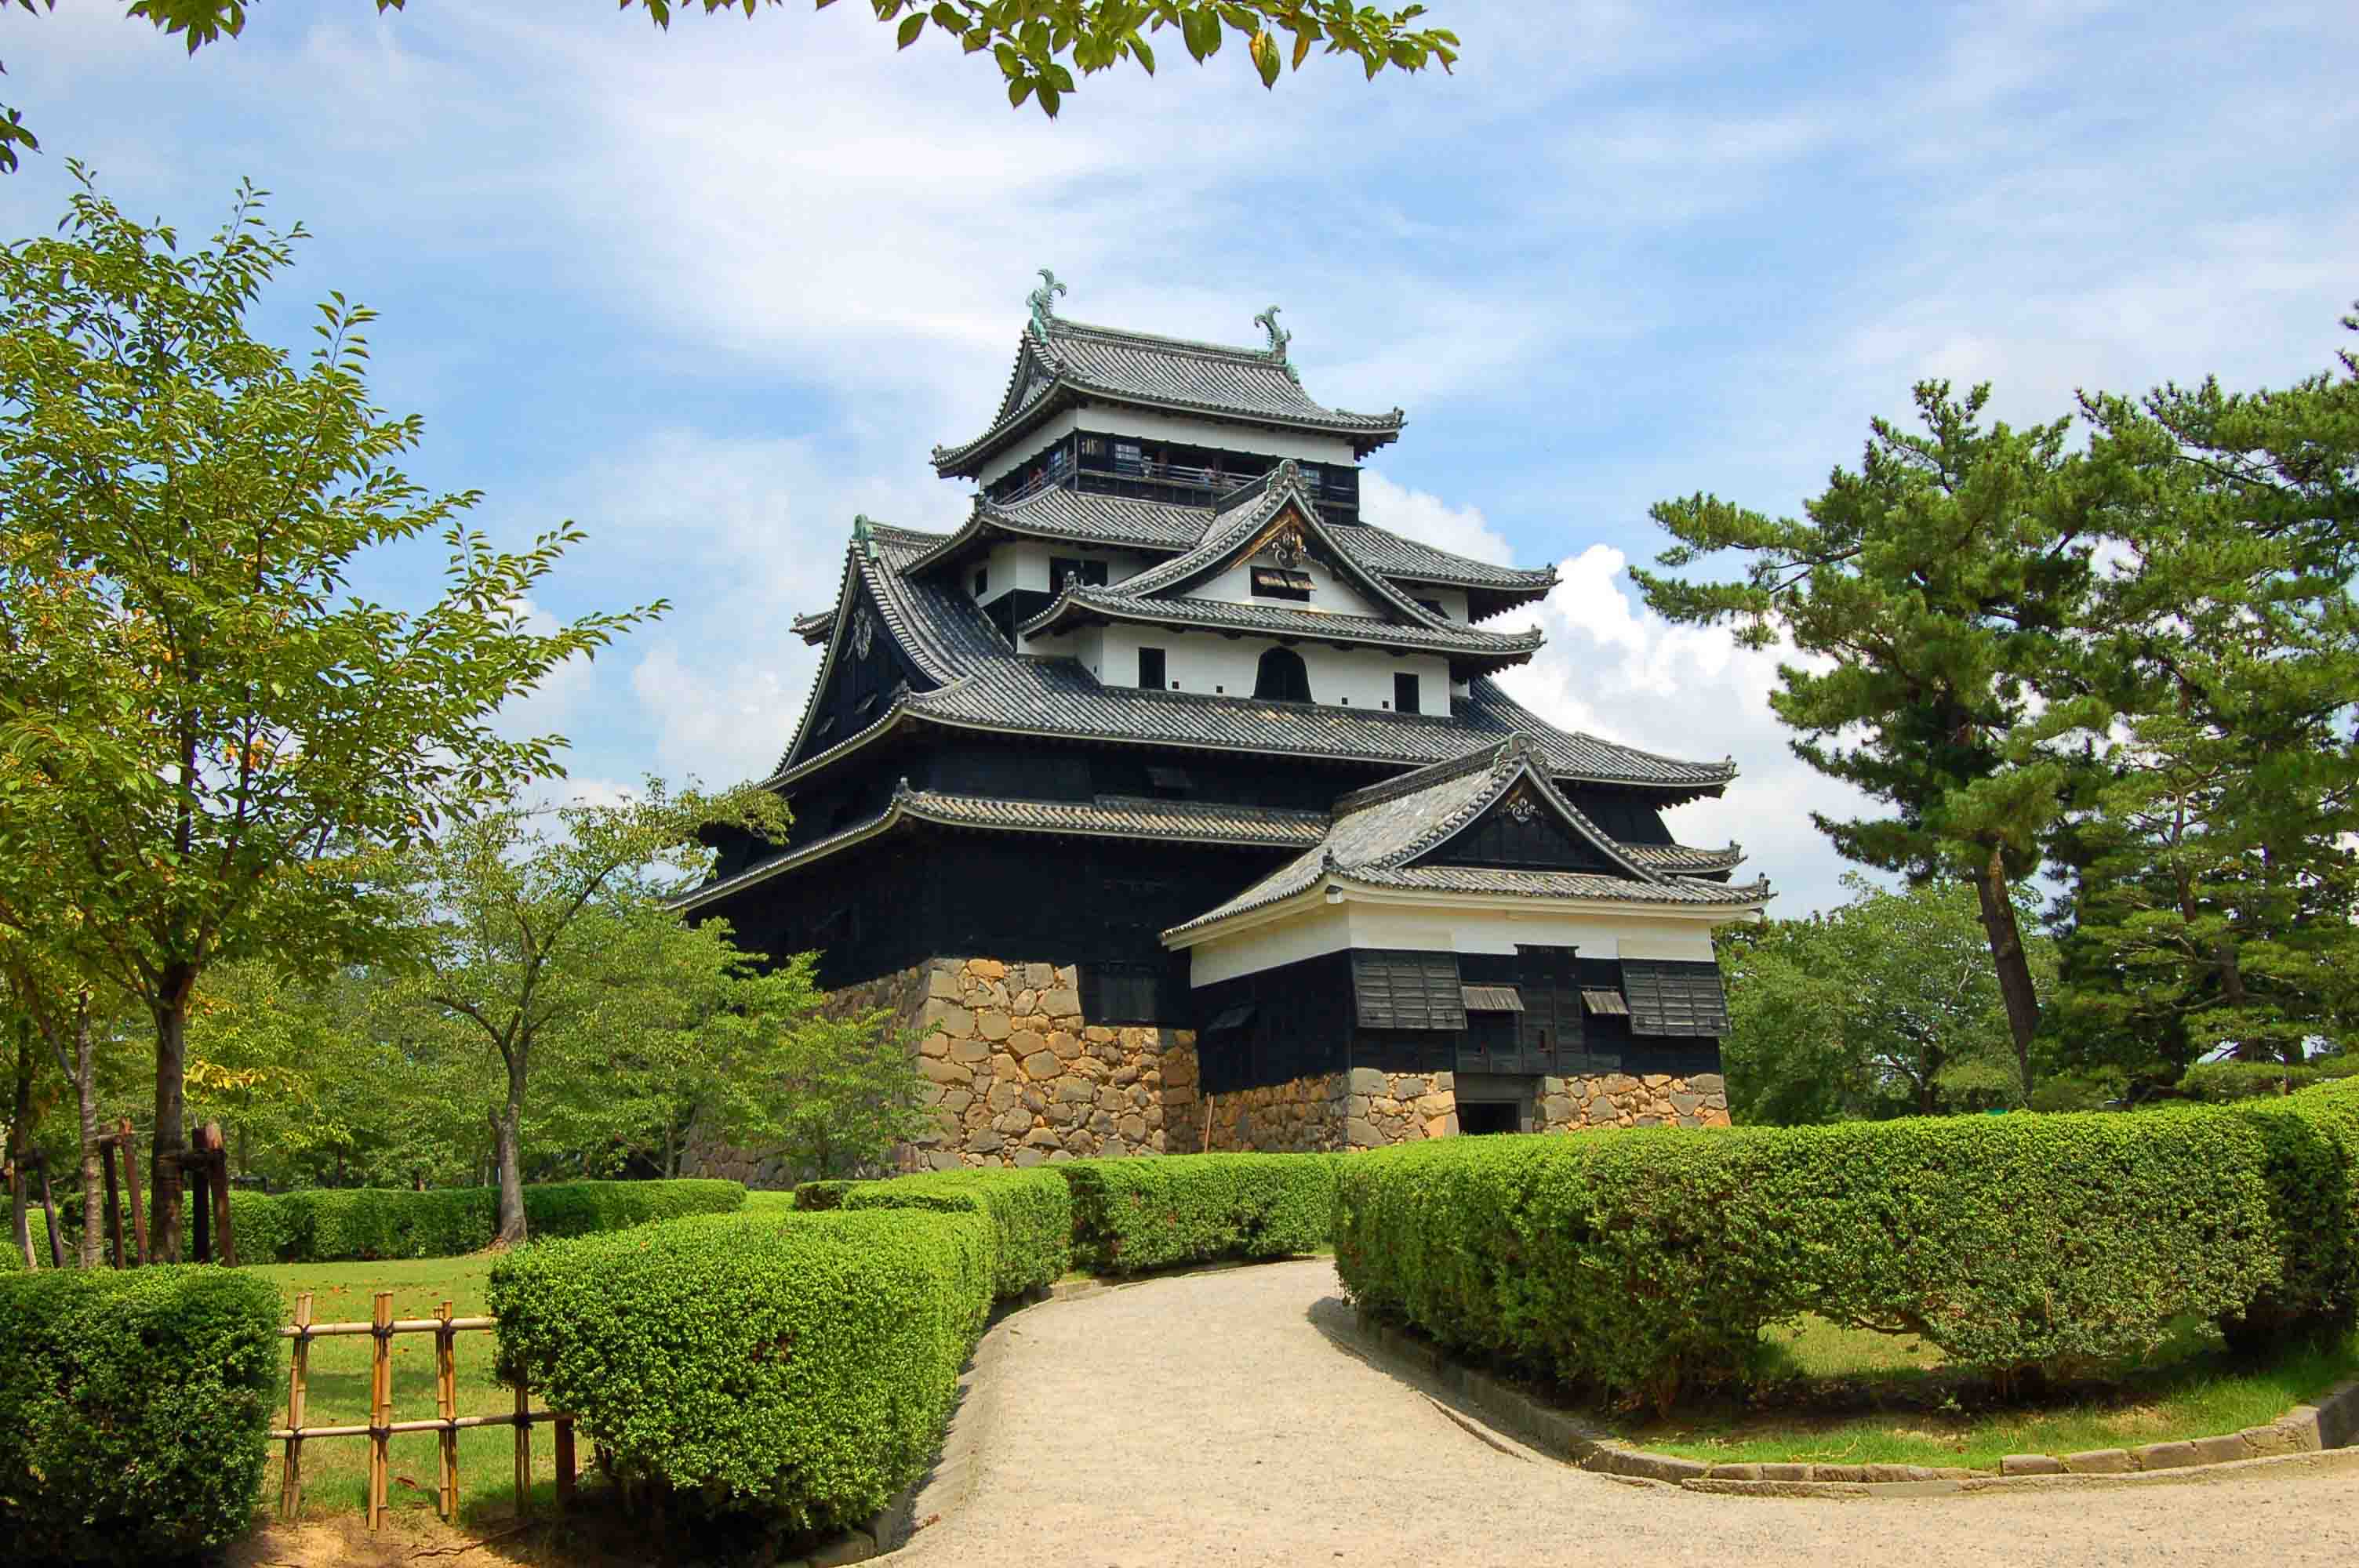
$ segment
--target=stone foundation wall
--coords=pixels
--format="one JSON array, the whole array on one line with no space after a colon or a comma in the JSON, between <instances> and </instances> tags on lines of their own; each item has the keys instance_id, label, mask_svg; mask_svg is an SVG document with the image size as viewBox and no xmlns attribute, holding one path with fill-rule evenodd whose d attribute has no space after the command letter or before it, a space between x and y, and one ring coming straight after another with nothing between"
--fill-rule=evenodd
<instances>
[{"instance_id":1,"label":"stone foundation wall","mask_svg":"<svg viewBox=\"0 0 2359 1568\"><path fill-rule=\"evenodd\" d=\"M1022 1166L1071 1159L1224 1150L1294 1152L1378 1147L1458 1133L1458 1083L1453 1073L1395 1074L1364 1067L1219 1095L1201 1096L1193 1031L1092 1024L1082 1016L1074 967L945 957L832 994L829 1013L887 1010L893 1029L916 1035L921 1100L936 1124L896 1153L899 1170ZM1538 1079L1518 1107L1523 1125L1539 1132L1638 1126L1727 1126L1729 1118L1722 1076L1605 1074ZM755 1188L788 1186L809 1175L691 1135L684 1165L687 1173L737 1179Z\"/></svg>"},{"instance_id":2,"label":"stone foundation wall","mask_svg":"<svg viewBox=\"0 0 2359 1568\"><path fill-rule=\"evenodd\" d=\"M1536 1119L1538 1130L1579 1130L1595 1128L1645 1126L1711 1127L1730 1125L1723 1076L1716 1073L1684 1078L1662 1075L1607 1074L1541 1080Z\"/></svg>"},{"instance_id":3,"label":"stone foundation wall","mask_svg":"<svg viewBox=\"0 0 2359 1568\"><path fill-rule=\"evenodd\" d=\"M1071 966L946 958L930 963L917 1019L923 1102L936 1112L938 1128L914 1140L905 1163L913 1169L1029 1165L1071 1159L1195 1151L1202 1147L1193 1031L1093 1025L1081 1015L1076 972Z\"/></svg>"},{"instance_id":4,"label":"stone foundation wall","mask_svg":"<svg viewBox=\"0 0 2359 1568\"><path fill-rule=\"evenodd\" d=\"M1369 1148L1455 1133L1457 1127L1451 1074L1391 1074L1362 1068L1206 1097L1211 1130L1209 1147L1215 1150L1290 1152Z\"/></svg>"},{"instance_id":5,"label":"stone foundation wall","mask_svg":"<svg viewBox=\"0 0 2359 1568\"><path fill-rule=\"evenodd\" d=\"M1346 1073L1311 1076L1279 1084L1210 1096L1204 1101L1210 1124L1209 1149L1274 1152L1313 1152L1379 1147L1458 1133L1457 1076L1451 1073L1396 1074L1357 1067ZM1667 1125L1696 1127L1728 1125L1724 1082L1718 1074L1680 1077L1612 1074L1538 1079L1534 1092L1518 1107L1526 1126L1536 1131L1573 1131L1595 1128Z\"/></svg>"},{"instance_id":6,"label":"stone foundation wall","mask_svg":"<svg viewBox=\"0 0 2359 1568\"><path fill-rule=\"evenodd\" d=\"M1270 1152L1310 1152L1343 1149L1348 1093L1344 1075L1332 1073L1204 1097L1205 1149Z\"/></svg>"},{"instance_id":7,"label":"stone foundation wall","mask_svg":"<svg viewBox=\"0 0 2359 1568\"><path fill-rule=\"evenodd\" d=\"M893 1165L902 1171L1032 1164L1078 1158L1200 1151L1205 1146L1192 1031L1093 1025L1082 1017L1074 967L947 957L832 993L823 1010L832 1015L886 1010L889 1030L916 1035L920 1103L934 1113L935 1126L896 1152ZM790 1186L810 1175L691 1133L684 1163L686 1174L734 1178L756 1189Z\"/></svg>"}]
</instances>

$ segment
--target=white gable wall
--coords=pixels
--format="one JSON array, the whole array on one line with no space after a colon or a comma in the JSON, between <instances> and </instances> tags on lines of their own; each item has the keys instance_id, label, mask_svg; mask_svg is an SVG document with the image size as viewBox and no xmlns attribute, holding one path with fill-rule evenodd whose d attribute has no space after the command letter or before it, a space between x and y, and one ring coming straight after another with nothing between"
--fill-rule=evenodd
<instances>
[{"instance_id":1,"label":"white gable wall","mask_svg":"<svg viewBox=\"0 0 2359 1568\"><path fill-rule=\"evenodd\" d=\"M1264 552L1190 588L1186 596L1221 601L1389 620L1397 613L1367 598L1358 586L1334 573L1322 562L1311 557L1296 568L1306 572L1311 579L1311 595L1308 602L1254 595L1250 572L1257 566L1267 568L1277 565Z\"/></svg>"},{"instance_id":2,"label":"white gable wall","mask_svg":"<svg viewBox=\"0 0 2359 1568\"><path fill-rule=\"evenodd\" d=\"M1115 406L1085 404L1053 416L980 470L977 482L985 487L1034 460L1041 452L1072 432L1082 429L1347 467L1357 462L1351 441L1342 438L1211 420Z\"/></svg>"},{"instance_id":3,"label":"white gable wall","mask_svg":"<svg viewBox=\"0 0 2359 1568\"><path fill-rule=\"evenodd\" d=\"M1272 639L1246 636L1233 639L1215 633L1170 631L1158 626L1119 623L1027 640L1025 652L1076 657L1106 686L1136 686L1140 647L1163 648L1169 689L1209 695L1250 697L1254 693L1261 654L1275 643ZM1315 703L1390 711L1396 672L1418 675L1421 712L1447 716L1450 678L1447 660L1437 656L1398 656L1382 650L1300 643L1294 649L1304 660Z\"/></svg>"},{"instance_id":4,"label":"white gable wall","mask_svg":"<svg viewBox=\"0 0 2359 1568\"><path fill-rule=\"evenodd\" d=\"M1712 926L1749 918L1749 911L1717 909L1705 919L1564 910L1532 901L1532 907L1513 909L1439 909L1351 901L1317 904L1284 920L1204 942L1191 948L1191 984L1198 988L1352 947L1512 955L1517 945L1572 947L1582 957L1614 959L1625 957L1705 962L1712 961Z\"/></svg>"}]
</instances>

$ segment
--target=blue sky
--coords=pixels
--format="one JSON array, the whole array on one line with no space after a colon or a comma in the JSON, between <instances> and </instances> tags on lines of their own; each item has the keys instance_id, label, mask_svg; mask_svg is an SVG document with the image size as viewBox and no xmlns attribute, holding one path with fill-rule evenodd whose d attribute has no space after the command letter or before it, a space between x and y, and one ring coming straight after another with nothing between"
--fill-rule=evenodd
<instances>
[{"instance_id":1,"label":"blue sky","mask_svg":"<svg viewBox=\"0 0 2359 1568\"><path fill-rule=\"evenodd\" d=\"M1647 617L1620 571L1660 546L1647 505L1700 490L1791 512L1924 375L1994 381L2005 416L2052 417L2081 384L2126 390L2214 372L2234 384L2277 383L2325 367L2359 282L2359 181L2352 178L2359 13L2328 5L1633 5L1432 2L1466 47L1457 75L1379 80L1320 60L1265 94L1234 49L1200 71L1173 42L1154 81L1127 71L1089 81L1057 124L1007 109L993 72L931 38L902 56L858 3L680 21L667 37L602 0L419 1L385 19L363 0L262 0L243 38L193 57L98 0L71 0L56 15L0 22L6 87L48 149L0 185L7 234L46 232L64 205L66 157L82 157L123 206L207 232L246 175L317 235L262 315L279 341L305 341L311 301L333 288L375 306L375 393L428 423L419 478L486 492L478 521L509 541L571 516L591 533L538 604L556 614L666 596L669 616L519 706L513 722L571 736L574 780L593 791L655 771L722 782L766 769L799 713L814 660L784 622L829 597L853 512L927 528L956 523L962 488L932 479L926 449L979 429L1003 384L1036 266L1057 269L1073 317L1251 342L1253 313L1277 301L1312 395L1344 407L1408 409L1405 438L1373 461L1375 520L1474 553L1564 564L1567 582L1540 615L1553 643L1518 688L1550 718L1675 754L1736 757L1745 773L1725 800L1682 808L1673 826L1690 842L1744 841L1792 914L1838 899L1840 866L1806 817L1849 803L1790 758L1765 705L1774 661ZM414 597L440 563L424 552L380 562L372 591Z\"/></svg>"}]
</instances>

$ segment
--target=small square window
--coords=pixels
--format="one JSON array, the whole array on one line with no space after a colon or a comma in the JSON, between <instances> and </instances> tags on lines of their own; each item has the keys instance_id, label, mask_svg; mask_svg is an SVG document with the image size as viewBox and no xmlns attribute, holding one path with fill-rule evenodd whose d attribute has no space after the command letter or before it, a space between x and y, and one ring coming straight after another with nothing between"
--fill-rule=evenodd
<instances>
[{"instance_id":1,"label":"small square window","mask_svg":"<svg viewBox=\"0 0 2359 1568\"><path fill-rule=\"evenodd\" d=\"M973 574L973 596L979 600L984 595L988 583L987 569L979 569Z\"/></svg>"},{"instance_id":2,"label":"small square window","mask_svg":"<svg viewBox=\"0 0 2359 1568\"><path fill-rule=\"evenodd\" d=\"M1166 651L1158 647L1141 647L1138 651L1138 685L1141 688L1159 690L1168 688Z\"/></svg>"},{"instance_id":3,"label":"small square window","mask_svg":"<svg viewBox=\"0 0 2359 1568\"><path fill-rule=\"evenodd\" d=\"M1400 713L1416 714L1421 711L1419 704L1419 678L1416 674L1395 673L1393 709Z\"/></svg>"}]
</instances>

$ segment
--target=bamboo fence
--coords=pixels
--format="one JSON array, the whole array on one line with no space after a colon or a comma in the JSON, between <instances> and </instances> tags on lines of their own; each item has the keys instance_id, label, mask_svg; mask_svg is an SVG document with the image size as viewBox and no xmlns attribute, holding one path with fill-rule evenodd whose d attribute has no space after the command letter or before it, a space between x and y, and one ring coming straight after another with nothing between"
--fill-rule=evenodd
<instances>
[{"instance_id":1,"label":"bamboo fence","mask_svg":"<svg viewBox=\"0 0 2359 1568\"><path fill-rule=\"evenodd\" d=\"M280 1506L280 1519L293 1522L301 1506L303 1445L311 1439L369 1438L368 1522L371 1529L382 1528L386 1504L391 1435L430 1431L441 1434L437 1511L444 1519L456 1521L460 1492L458 1432L472 1427L511 1426L515 1433L514 1495L517 1518L527 1515L532 1469L530 1428L536 1423L553 1422L557 1496L560 1507L572 1501L576 1477L572 1416L530 1408L528 1390L516 1385L512 1415L458 1416L455 1340L460 1333L491 1331L497 1325L494 1316L454 1317L447 1300L431 1319L395 1320L389 1292L375 1293L371 1322L314 1324L312 1293L299 1294L294 1323L279 1331L293 1341L287 1425L270 1434L285 1444ZM374 1336L370 1420L361 1425L306 1426L309 1346L314 1338L354 1335ZM433 1334L436 1341L437 1417L397 1422L392 1419L392 1338L404 1334Z\"/></svg>"}]
</instances>

